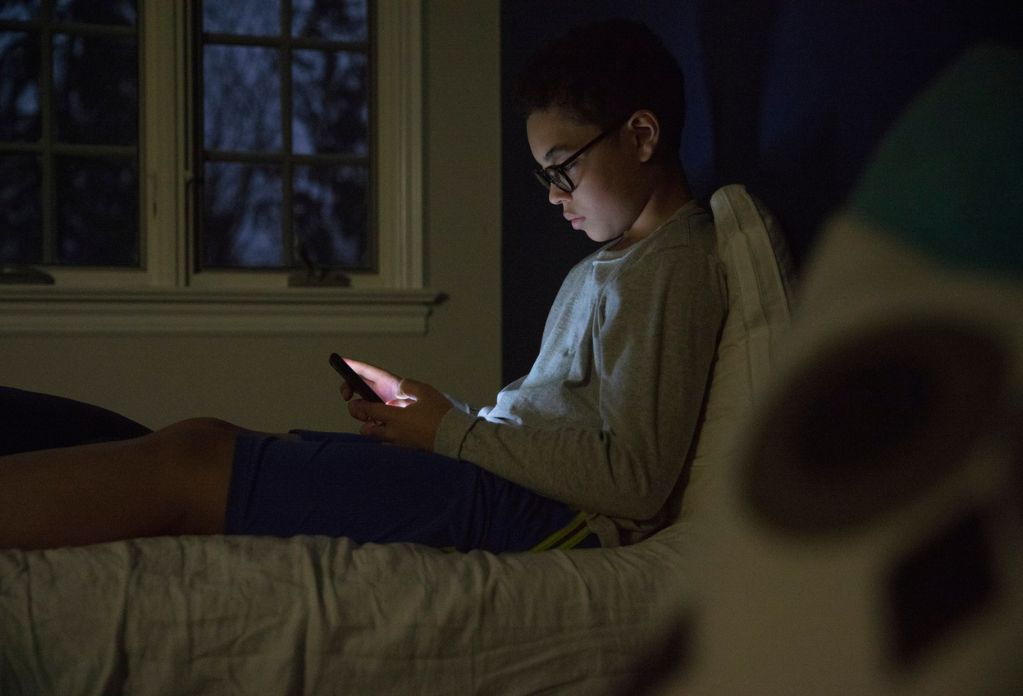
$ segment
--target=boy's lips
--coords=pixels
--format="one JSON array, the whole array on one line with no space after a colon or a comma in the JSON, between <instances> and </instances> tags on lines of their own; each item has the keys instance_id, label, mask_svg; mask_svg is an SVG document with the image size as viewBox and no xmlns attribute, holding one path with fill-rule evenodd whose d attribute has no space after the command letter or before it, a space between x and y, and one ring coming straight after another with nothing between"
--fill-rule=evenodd
<instances>
[{"instance_id":1,"label":"boy's lips","mask_svg":"<svg viewBox=\"0 0 1023 696\"><path fill-rule=\"evenodd\" d=\"M578 230L586 219L582 216L578 216L570 214L565 214L564 217L570 224L572 228Z\"/></svg>"}]
</instances>

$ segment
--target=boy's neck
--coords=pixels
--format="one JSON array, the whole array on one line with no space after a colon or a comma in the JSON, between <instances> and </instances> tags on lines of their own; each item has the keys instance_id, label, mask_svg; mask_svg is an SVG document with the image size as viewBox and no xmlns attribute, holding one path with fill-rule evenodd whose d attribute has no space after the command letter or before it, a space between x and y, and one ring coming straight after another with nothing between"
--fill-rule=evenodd
<instances>
[{"instance_id":1,"label":"boy's neck","mask_svg":"<svg viewBox=\"0 0 1023 696\"><path fill-rule=\"evenodd\" d=\"M644 239L660 227L683 206L693 199L683 172L680 167L672 167L659 177L646 205L634 224L611 248L621 250Z\"/></svg>"}]
</instances>

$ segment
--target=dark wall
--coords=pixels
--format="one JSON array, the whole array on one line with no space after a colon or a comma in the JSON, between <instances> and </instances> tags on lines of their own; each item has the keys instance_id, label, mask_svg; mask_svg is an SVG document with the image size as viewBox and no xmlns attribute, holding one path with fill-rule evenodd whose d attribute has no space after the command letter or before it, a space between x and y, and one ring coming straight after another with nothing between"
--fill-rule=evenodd
<instances>
[{"instance_id":1,"label":"dark wall","mask_svg":"<svg viewBox=\"0 0 1023 696\"><path fill-rule=\"evenodd\" d=\"M1019 24L1008 0L835 0L651 0L628 2L605 0L503 0L502 5L502 79L507 87L535 47L573 27L597 18L622 15L643 21L660 34L681 65L687 81L687 124L681 152L694 194L704 202L719 185L740 181L765 201L782 223L798 261L804 257L826 216L840 206L884 130L919 90L966 46L986 37L1019 44ZM546 313L566 270L594 247L582 234L569 228L530 174L533 164L525 138L524 119L514 111L504 88L503 119L503 371L506 382L527 372L537 350Z\"/></svg>"}]
</instances>

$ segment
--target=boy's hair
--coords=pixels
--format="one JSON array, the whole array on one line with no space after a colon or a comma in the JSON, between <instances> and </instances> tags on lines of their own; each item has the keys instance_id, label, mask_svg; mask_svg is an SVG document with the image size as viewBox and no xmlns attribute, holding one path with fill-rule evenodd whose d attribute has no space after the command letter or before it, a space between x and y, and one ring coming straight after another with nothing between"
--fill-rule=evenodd
<instances>
[{"instance_id":1,"label":"boy's hair","mask_svg":"<svg viewBox=\"0 0 1023 696\"><path fill-rule=\"evenodd\" d=\"M546 44L534 54L517 78L514 93L522 113L527 116L534 111L557 107L565 110L580 122L597 124L601 129L610 128L640 109L648 109L656 115L661 127L661 145L657 150L677 158L685 115L684 79L678 64L657 35L640 22L622 19L612 19L592 23L573 30L564 36Z\"/></svg>"}]
</instances>

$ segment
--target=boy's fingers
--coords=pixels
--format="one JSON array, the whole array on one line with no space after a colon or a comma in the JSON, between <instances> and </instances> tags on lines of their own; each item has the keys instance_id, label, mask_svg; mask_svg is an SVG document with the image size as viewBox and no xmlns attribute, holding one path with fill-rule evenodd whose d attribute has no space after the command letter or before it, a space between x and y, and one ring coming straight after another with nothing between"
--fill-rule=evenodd
<instances>
[{"instance_id":1,"label":"boy's fingers","mask_svg":"<svg viewBox=\"0 0 1023 696\"><path fill-rule=\"evenodd\" d=\"M417 400L423 396L424 389L427 385L408 378L402 378L399 383L396 398Z\"/></svg>"},{"instance_id":2,"label":"boy's fingers","mask_svg":"<svg viewBox=\"0 0 1023 696\"><path fill-rule=\"evenodd\" d=\"M360 427L360 434L386 442L394 442L396 435L393 420L387 422L370 416L368 419L363 421ZM371 404L375 407L382 406L379 404ZM393 409L391 409L389 414L393 414Z\"/></svg>"},{"instance_id":3,"label":"boy's fingers","mask_svg":"<svg viewBox=\"0 0 1023 696\"><path fill-rule=\"evenodd\" d=\"M395 398L398 399L404 399L415 398L414 390L415 386L414 381L407 378L403 378L399 380Z\"/></svg>"},{"instance_id":4,"label":"boy's fingers","mask_svg":"<svg viewBox=\"0 0 1023 696\"><path fill-rule=\"evenodd\" d=\"M389 412L390 407L379 403L370 402L360 398L348 401L350 414L355 418L362 421L367 421L384 422Z\"/></svg>"},{"instance_id":5,"label":"boy's fingers","mask_svg":"<svg viewBox=\"0 0 1023 696\"><path fill-rule=\"evenodd\" d=\"M384 428L383 424L377 422L372 420L364 421L360 428L360 435L378 438L382 438L384 433L383 432Z\"/></svg>"}]
</instances>

